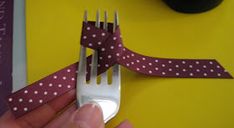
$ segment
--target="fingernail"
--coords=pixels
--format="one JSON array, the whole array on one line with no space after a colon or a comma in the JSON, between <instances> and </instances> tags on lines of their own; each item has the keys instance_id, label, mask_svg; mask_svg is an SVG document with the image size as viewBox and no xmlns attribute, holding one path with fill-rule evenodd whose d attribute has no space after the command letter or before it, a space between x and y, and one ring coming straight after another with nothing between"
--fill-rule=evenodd
<instances>
[{"instance_id":1,"label":"fingernail","mask_svg":"<svg viewBox=\"0 0 234 128\"><path fill-rule=\"evenodd\" d=\"M76 110L76 114L74 118L74 122L80 127L78 128L94 128L99 127L102 122L103 122L103 118L101 109L100 109L99 105L98 105L95 103L91 103L87 104L83 106L77 111Z\"/></svg>"}]
</instances>

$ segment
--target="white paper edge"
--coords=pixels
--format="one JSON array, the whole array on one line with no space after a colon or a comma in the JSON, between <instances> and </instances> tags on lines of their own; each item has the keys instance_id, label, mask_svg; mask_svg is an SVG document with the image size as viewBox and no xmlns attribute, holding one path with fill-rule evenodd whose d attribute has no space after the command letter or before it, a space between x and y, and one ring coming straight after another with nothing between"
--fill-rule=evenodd
<instances>
[{"instance_id":1,"label":"white paper edge","mask_svg":"<svg viewBox=\"0 0 234 128\"><path fill-rule=\"evenodd\" d=\"M27 65L26 51L26 34L25 9L25 0L14 0L14 5L13 24L13 71L12 75L13 79L13 92L14 92L26 86L27 84L27 74L26 69Z\"/></svg>"}]
</instances>

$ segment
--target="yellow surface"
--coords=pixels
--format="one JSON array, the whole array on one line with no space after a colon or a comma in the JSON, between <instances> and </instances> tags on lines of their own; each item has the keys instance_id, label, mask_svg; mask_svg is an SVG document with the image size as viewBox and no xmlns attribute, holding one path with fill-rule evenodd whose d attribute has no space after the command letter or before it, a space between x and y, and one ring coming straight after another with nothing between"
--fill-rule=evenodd
<instances>
[{"instance_id":1,"label":"yellow surface","mask_svg":"<svg viewBox=\"0 0 234 128\"><path fill-rule=\"evenodd\" d=\"M177 13L171 10L159 0L27 0L27 29L28 65L29 83L36 81L43 77L60 69L78 60L80 33L84 9L88 9L92 21L95 17L95 13L98 8L102 11L107 10L112 19L114 10L118 10L120 17L120 24L125 46L139 53L146 55L161 57L178 58L215 58L229 71L234 75L234 49L234 0L226 0L216 9L206 13L191 15ZM108 123L107 127L112 128L124 119L128 119L134 124L135 128L234 128L234 80L226 79L172 79L151 77L147 77L134 73L122 68L122 98L120 111L116 117Z\"/></svg>"}]
</instances>

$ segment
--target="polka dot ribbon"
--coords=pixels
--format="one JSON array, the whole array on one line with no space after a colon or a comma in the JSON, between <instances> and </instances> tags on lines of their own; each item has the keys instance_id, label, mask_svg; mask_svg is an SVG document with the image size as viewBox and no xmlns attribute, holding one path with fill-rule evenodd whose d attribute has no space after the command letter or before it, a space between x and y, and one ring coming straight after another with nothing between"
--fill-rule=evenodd
<instances>
[{"instance_id":1,"label":"polka dot ribbon","mask_svg":"<svg viewBox=\"0 0 234 128\"><path fill-rule=\"evenodd\" d=\"M98 50L99 55L98 62L98 74L105 72L109 68L115 64L119 64L133 71L147 75L153 76L164 77L189 78L233 78L216 60L199 59L176 59L158 58L146 56L136 53L130 50L123 46L119 26L113 34L111 29L107 31L95 27L94 22L89 22L87 23L83 23L82 33L81 40L81 45L88 47L92 49ZM60 70L14 93L7 98L8 103L12 111L17 118L25 114L67 92L70 90L75 88L76 84L77 68L78 63L75 63ZM90 71L91 56L87 56L87 79L89 79ZM112 28L113 24L109 24L110 28ZM101 26L103 25L101 22Z\"/></svg>"}]
</instances>

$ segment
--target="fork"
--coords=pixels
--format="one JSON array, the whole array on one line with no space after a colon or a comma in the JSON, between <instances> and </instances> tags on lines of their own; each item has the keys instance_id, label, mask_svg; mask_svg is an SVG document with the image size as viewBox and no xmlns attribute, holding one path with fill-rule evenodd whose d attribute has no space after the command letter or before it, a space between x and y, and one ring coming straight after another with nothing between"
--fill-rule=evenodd
<instances>
[{"instance_id":1,"label":"fork","mask_svg":"<svg viewBox=\"0 0 234 128\"><path fill-rule=\"evenodd\" d=\"M102 73L101 76L101 80L100 84L97 84L97 76L98 54L97 50L94 50L93 53L91 65L91 69L90 80L88 83L86 80L86 49L83 45L80 48L80 58L79 65L78 69L79 69L77 77L77 103L78 107L80 107L85 104L92 102L96 103L101 107L103 114L104 121L105 123L111 119L116 115L119 110L120 104L120 66L117 64L112 67L112 82L108 84L108 77L107 72ZM118 24L118 14L116 11L114 15L114 19L113 32L114 32ZM100 13L101 12L97 11L96 16L96 21L95 26L100 29ZM108 30L107 14L106 10L104 13L104 23L103 28L104 30ZM87 18L88 16L87 11L85 11L84 16L84 22L88 22Z\"/></svg>"}]
</instances>

